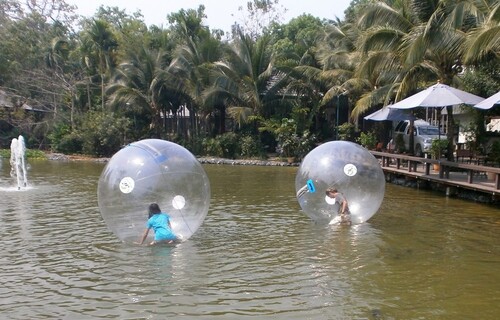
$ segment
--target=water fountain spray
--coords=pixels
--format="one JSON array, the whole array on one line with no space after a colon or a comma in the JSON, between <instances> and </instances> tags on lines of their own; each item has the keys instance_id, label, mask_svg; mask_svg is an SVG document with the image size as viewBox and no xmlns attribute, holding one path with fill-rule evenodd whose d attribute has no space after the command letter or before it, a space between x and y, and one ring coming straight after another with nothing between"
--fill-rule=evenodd
<instances>
[{"instance_id":1,"label":"water fountain spray","mask_svg":"<svg viewBox=\"0 0 500 320\"><path fill-rule=\"evenodd\" d=\"M16 178L18 190L20 190L22 186L25 187L27 186L27 180L25 160L25 153L26 149L24 139L21 135L17 138L19 139L13 138L11 144L11 158L10 156L11 172L10 171L11 177Z\"/></svg>"}]
</instances>

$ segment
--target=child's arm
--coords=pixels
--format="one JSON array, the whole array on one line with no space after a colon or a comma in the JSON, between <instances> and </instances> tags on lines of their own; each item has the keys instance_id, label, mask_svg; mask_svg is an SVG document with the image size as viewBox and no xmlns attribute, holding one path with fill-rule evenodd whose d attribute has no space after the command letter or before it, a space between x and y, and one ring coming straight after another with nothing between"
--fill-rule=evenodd
<instances>
[{"instance_id":1,"label":"child's arm","mask_svg":"<svg viewBox=\"0 0 500 320\"><path fill-rule=\"evenodd\" d=\"M147 237L149 232L150 228L148 228L145 230L140 242L137 243L141 245L142 245Z\"/></svg>"},{"instance_id":2,"label":"child's arm","mask_svg":"<svg viewBox=\"0 0 500 320\"><path fill-rule=\"evenodd\" d=\"M342 204L342 209L341 213L344 214L346 213L347 207L347 202L344 198L344 200Z\"/></svg>"}]
</instances>

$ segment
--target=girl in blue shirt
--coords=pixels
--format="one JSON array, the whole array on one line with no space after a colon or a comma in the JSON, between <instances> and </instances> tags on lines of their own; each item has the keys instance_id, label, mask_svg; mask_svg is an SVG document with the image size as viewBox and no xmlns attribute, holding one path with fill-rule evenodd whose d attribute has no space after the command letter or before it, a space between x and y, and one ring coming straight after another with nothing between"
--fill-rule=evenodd
<instances>
[{"instance_id":1,"label":"girl in blue shirt","mask_svg":"<svg viewBox=\"0 0 500 320\"><path fill-rule=\"evenodd\" d=\"M152 203L149 207L148 219L144 233L139 244L143 244L143 243L147 237L150 230L153 229L155 234L154 239L149 245L153 245L163 243L172 243L177 240L177 238L172 231L171 223L170 222L170 218L167 214L162 212L157 203Z\"/></svg>"}]
</instances>

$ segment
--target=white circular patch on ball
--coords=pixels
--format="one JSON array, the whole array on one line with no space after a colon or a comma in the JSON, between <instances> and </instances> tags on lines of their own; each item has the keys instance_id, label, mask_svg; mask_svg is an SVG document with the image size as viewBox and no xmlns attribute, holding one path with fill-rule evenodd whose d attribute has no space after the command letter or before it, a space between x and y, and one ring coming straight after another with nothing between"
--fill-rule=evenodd
<instances>
[{"instance_id":1,"label":"white circular patch on ball","mask_svg":"<svg viewBox=\"0 0 500 320\"><path fill-rule=\"evenodd\" d=\"M186 202L184 197L180 195L178 195L174 197L172 201L172 205L175 209L179 210L184 208Z\"/></svg>"},{"instance_id":2,"label":"white circular patch on ball","mask_svg":"<svg viewBox=\"0 0 500 320\"><path fill-rule=\"evenodd\" d=\"M369 151L357 144L346 141L332 141L320 145L307 154L303 160L296 175L295 184L297 195L297 199L303 211L316 222L328 224L338 215L339 203L335 203L334 199L325 196L326 188L334 188L343 194L348 203L352 223L362 223L371 218L378 210L383 200L385 192L385 177L379 162ZM306 192L298 192L304 190L304 186L310 186Z\"/></svg>"},{"instance_id":3,"label":"white circular patch on ball","mask_svg":"<svg viewBox=\"0 0 500 320\"><path fill-rule=\"evenodd\" d=\"M344 166L344 172L347 176L352 177L356 175L357 171L357 169L355 165L349 163Z\"/></svg>"},{"instance_id":4,"label":"white circular patch on ball","mask_svg":"<svg viewBox=\"0 0 500 320\"><path fill-rule=\"evenodd\" d=\"M203 168L197 159L184 147L168 141L157 139L147 139L132 143L119 151L112 157L103 170L99 179L98 188L98 203L101 214L108 227L117 237L123 241L131 242L138 241L145 228L148 217L148 208L151 203L157 203L162 211L170 216L173 233L180 239L184 240L190 238L202 224L208 212L210 200L210 186L208 178Z\"/></svg>"},{"instance_id":5,"label":"white circular patch on ball","mask_svg":"<svg viewBox=\"0 0 500 320\"><path fill-rule=\"evenodd\" d=\"M133 179L129 177L125 177L120 181L119 188L122 193L123 193L127 194L133 191L135 184Z\"/></svg>"}]
</instances>

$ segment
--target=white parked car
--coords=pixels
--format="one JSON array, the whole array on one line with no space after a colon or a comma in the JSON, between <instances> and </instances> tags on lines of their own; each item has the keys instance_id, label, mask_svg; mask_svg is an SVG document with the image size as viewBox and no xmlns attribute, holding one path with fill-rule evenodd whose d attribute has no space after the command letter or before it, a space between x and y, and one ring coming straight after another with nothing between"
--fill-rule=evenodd
<instances>
[{"instance_id":1,"label":"white parked car","mask_svg":"<svg viewBox=\"0 0 500 320\"><path fill-rule=\"evenodd\" d=\"M439 131L439 127L431 125L427 122L422 120L416 120L414 123L414 154L420 157L430 153L431 149L432 141L435 139L439 139L446 140L447 138L445 133ZM395 140L396 135L401 134L403 138L405 145L405 149L409 151L409 141L410 121L406 120L398 123L394 130L393 139Z\"/></svg>"}]
</instances>

